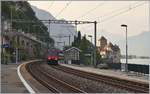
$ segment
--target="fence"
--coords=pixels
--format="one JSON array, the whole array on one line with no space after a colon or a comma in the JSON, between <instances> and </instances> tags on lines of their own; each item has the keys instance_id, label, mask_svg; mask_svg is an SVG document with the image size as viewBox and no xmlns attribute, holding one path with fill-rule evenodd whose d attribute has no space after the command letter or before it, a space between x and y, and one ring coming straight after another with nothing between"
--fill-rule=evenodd
<instances>
[{"instance_id":1,"label":"fence","mask_svg":"<svg viewBox=\"0 0 150 94\"><path fill-rule=\"evenodd\" d=\"M147 74L149 74L149 65L144 65L132 64L128 64L128 70L137 72Z\"/></svg>"},{"instance_id":2,"label":"fence","mask_svg":"<svg viewBox=\"0 0 150 94\"><path fill-rule=\"evenodd\" d=\"M71 60L71 63L74 64L80 65L80 60Z\"/></svg>"},{"instance_id":3,"label":"fence","mask_svg":"<svg viewBox=\"0 0 150 94\"><path fill-rule=\"evenodd\" d=\"M128 64L128 71L132 71L140 73L149 74L149 65L145 65L133 64ZM122 63L107 63L109 68L113 69L117 69L121 70L122 68Z\"/></svg>"}]
</instances>

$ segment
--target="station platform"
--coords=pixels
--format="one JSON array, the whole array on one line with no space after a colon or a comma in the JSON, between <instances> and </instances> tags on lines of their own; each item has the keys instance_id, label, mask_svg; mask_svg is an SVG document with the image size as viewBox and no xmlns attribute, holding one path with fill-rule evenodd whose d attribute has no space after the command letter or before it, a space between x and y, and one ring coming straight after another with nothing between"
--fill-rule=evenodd
<instances>
[{"instance_id":1,"label":"station platform","mask_svg":"<svg viewBox=\"0 0 150 94\"><path fill-rule=\"evenodd\" d=\"M19 62L18 64L12 63L7 64L9 65L1 64L1 93L28 93L28 91L23 84L20 79L17 73L17 68L20 64Z\"/></svg>"},{"instance_id":2,"label":"station platform","mask_svg":"<svg viewBox=\"0 0 150 94\"><path fill-rule=\"evenodd\" d=\"M115 77L123 79L131 80L132 82L132 80L135 81L140 82L138 81L145 83L149 83L149 75L137 75L134 73L127 73L119 70L105 69L100 69L92 67L89 67L81 65L69 64L60 64L63 66L69 67L75 69L84 71L98 74L103 75Z\"/></svg>"}]
</instances>

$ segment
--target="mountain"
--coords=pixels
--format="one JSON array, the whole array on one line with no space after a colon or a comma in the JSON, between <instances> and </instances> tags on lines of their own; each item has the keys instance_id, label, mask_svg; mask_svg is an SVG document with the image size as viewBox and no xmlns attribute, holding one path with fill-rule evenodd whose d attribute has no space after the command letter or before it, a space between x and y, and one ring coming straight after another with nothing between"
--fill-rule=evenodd
<instances>
[{"instance_id":1,"label":"mountain","mask_svg":"<svg viewBox=\"0 0 150 94\"><path fill-rule=\"evenodd\" d=\"M50 29L49 29L50 33L49 31L51 37L53 38L55 42L55 46L59 47L57 48L62 48L64 45L64 41L66 46L67 45L69 45L69 36L68 38L67 36L71 35L70 36L70 42L73 42L74 38L74 35L78 35L77 34L76 30L74 26L70 24L50 24ZM42 20L49 20L49 19L53 20L57 20L53 15L46 11L38 8L34 6L31 6L34 11L35 11L37 18L41 19ZM43 23L46 25L47 25L48 29L49 27L49 25L47 24ZM62 42L61 44L57 42ZM66 36L67 37L65 37L62 36ZM60 36L60 37L56 37L59 36ZM61 35L62 37L61 39Z\"/></svg>"},{"instance_id":2,"label":"mountain","mask_svg":"<svg viewBox=\"0 0 150 94\"><path fill-rule=\"evenodd\" d=\"M135 36L129 37L128 38L128 53L132 55L143 56L150 56L150 47L149 42L150 38L149 35L150 37L150 32L144 32L140 34ZM121 53L124 54L125 54L125 44L126 46L125 41L125 37L124 40L122 39L115 43L118 44L121 49Z\"/></svg>"},{"instance_id":3,"label":"mountain","mask_svg":"<svg viewBox=\"0 0 150 94\"><path fill-rule=\"evenodd\" d=\"M36 16L40 19L46 19L44 20L48 19L51 19L56 20L55 17L48 12L43 10L31 5L31 7L35 12Z\"/></svg>"}]
</instances>

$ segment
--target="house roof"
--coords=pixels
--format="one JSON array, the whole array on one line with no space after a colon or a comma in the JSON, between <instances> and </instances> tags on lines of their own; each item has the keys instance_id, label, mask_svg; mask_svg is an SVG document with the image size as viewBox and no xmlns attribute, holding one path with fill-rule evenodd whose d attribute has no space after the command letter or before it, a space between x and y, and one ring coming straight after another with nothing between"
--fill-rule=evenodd
<instances>
[{"instance_id":1,"label":"house roof","mask_svg":"<svg viewBox=\"0 0 150 94\"><path fill-rule=\"evenodd\" d=\"M72 47L64 51L66 52L71 50L74 49L79 50L77 51L81 52L81 50L75 47Z\"/></svg>"}]
</instances>

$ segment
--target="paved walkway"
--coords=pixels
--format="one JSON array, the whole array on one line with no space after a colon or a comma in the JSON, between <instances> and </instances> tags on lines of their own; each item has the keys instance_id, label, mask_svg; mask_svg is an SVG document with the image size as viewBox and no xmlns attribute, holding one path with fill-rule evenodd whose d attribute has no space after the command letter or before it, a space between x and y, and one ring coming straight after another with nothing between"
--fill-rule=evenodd
<instances>
[{"instance_id":1,"label":"paved walkway","mask_svg":"<svg viewBox=\"0 0 150 94\"><path fill-rule=\"evenodd\" d=\"M84 71L95 73L100 74L111 76L117 77L120 78L132 80L137 81L146 82L144 83L149 83L149 75L139 75L141 76L134 74L136 73L130 73L127 75L126 73L119 70L115 70L105 69L95 69L97 68L83 66L71 64L61 64L61 65L69 67L76 69L78 69Z\"/></svg>"},{"instance_id":2,"label":"paved walkway","mask_svg":"<svg viewBox=\"0 0 150 94\"><path fill-rule=\"evenodd\" d=\"M25 88L23 84L19 78L18 74L17 73L17 66L18 68L19 64L9 64L7 65L1 64L1 93L28 93L27 89Z\"/></svg>"}]
</instances>

